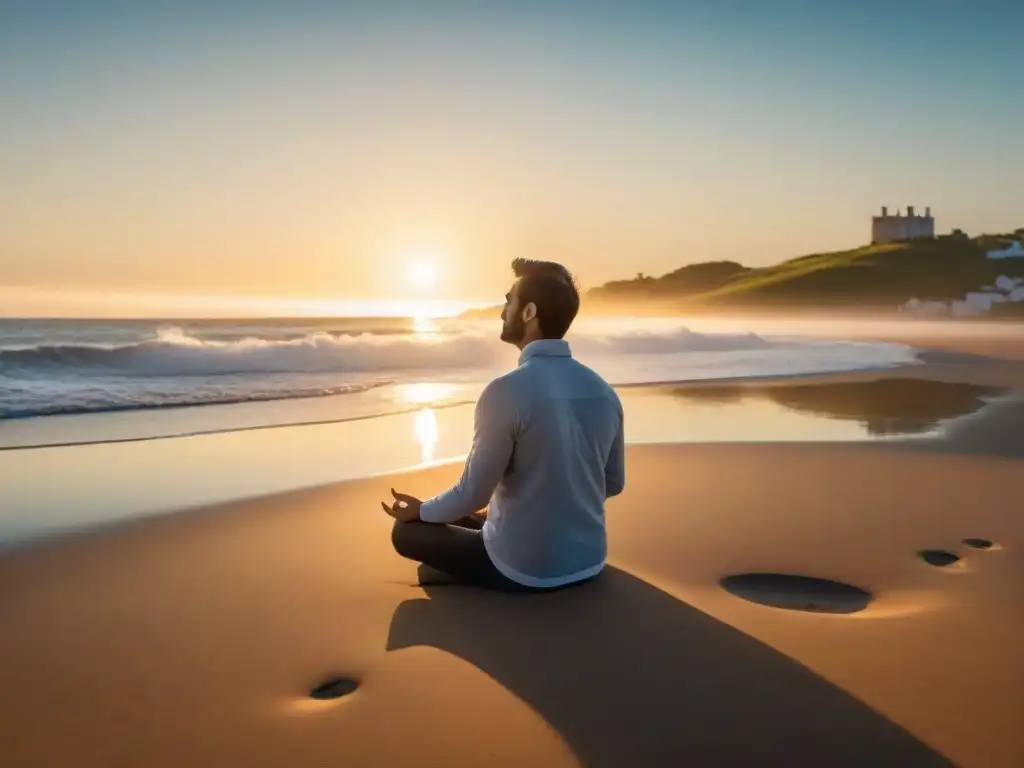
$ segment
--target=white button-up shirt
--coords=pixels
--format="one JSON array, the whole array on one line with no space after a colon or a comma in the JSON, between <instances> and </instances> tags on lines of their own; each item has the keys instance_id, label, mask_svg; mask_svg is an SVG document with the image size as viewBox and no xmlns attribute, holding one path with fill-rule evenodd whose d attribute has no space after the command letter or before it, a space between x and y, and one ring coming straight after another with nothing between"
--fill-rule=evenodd
<instances>
[{"instance_id":1,"label":"white button-up shirt","mask_svg":"<svg viewBox=\"0 0 1024 768\"><path fill-rule=\"evenodd\" d=\"M487 551L496 568L510 579L530 587L556 587L593 576L603 568L607 551L604 500L621 492L625 484L623 411L617 393L594 371L572 358L568 342L548 339L532 342L522 350L517 368L489 383L476 405L473 443L460 480L451 488L423 503L419 517L426 522L442 523L455 521L490 505L482 534Z\"/></svg>"}]
</instances>

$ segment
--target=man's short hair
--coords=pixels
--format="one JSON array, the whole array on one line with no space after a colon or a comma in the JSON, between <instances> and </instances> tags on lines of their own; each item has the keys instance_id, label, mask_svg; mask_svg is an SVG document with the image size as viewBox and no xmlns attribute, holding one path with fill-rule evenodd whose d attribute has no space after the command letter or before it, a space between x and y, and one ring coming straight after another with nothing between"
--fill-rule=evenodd
<instances>
[{"instance_id":1,"label":"man's short hair","mask_svg":"<svg viewBox=\"0 0 1024 768\"><path fill-rule=\"evenodd\" d=\"M579 311L580 297L575 279L566 267L556 262L518 258L512 261L512 269L516 277L520 279L517 294L521 307L532 302L536 305L539 328L544 338L559 339L564 337Z\"/></svg>"}]
</instances>

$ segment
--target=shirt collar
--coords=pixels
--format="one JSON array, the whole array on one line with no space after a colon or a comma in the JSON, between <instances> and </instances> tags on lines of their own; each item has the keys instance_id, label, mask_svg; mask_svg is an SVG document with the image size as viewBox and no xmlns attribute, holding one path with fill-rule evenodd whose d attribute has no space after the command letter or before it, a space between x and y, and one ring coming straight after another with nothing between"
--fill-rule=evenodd
<instances>
[{"instance_id":1,"label":"shirt collar","mask_svg":"<svg viewBox=\"0 0 1024 768\"><path fill-rule=\"evenodd\" d=\"M519 364L521 365L531 358L540 356L549 357L571 357L571 350L568 343L563 339L540 339L529 343L523 348L519 357Z\"/></svg>"}]
</instances>

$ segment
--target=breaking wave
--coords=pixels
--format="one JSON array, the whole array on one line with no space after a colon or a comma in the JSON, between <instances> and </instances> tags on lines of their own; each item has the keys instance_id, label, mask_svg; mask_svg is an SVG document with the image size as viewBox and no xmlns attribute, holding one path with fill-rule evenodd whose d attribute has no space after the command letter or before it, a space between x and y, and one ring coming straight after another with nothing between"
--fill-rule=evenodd
<instances>
[{"instance_id":1,"label":"breaking wave","mask_svg":"<svg viewBox=\"0 0 1024 768\"><path fill-rule=\"evenodd\" d=\"M366 373L420 369L473 368L495 364L508 357L508 350L489 331L481 330L452 333L334 335L320 332L286 340L251 337L228 341L205 339L189 335L179 328L160 329L155 338L119 345L82 344L36 345L20 348L0 349L0 374L11 376L80 372L89 374L146 377L177 377L243 374L356 372ZM644 353L729 351L767 348L771 343L754 334L699 334L682 328L666 332L629 332L610 335L586 335L573 339L575 349L581 353L622 355Z\"/></svg>"},{"instance_id":2,"label":"breaking wave","mask_svg":"<svg viewBox=\"0 0 1024 768\"><path fill-rule=\"evenodd\" d=\"M282 335L282 327L245 327L243 335L231 335L241 328L191 329L184 327L154 328L115 343L102 343L94 336L38 342L38 338L0 345L0 418L233 403L332 396L366 392L383 384L438 377L480 382L515 365L516 351L500 342L492 326L464 324L403 333L335 333L304 327ZM766 338L753 333L700 333L681 327L620 326L575 328L570 338L574 354L615 384L811 373L910 363L913 351L903 345Z\"/></svg>"}]
</instances>

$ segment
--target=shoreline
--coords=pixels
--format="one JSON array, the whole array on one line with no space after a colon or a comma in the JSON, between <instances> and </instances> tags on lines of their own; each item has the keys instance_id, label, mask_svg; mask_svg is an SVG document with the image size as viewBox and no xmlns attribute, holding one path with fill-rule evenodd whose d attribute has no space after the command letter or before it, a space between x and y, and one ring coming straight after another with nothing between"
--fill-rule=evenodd
<instances>
[{"instance_id":1,"label":"shoreline","mask_svg":"<svg viewBox=\"0 0 1024 768\"><path fill-rule=\"evenodd\" d=\"M425 408L441 410L475 404L475 400L462 399L431 402L375 413L327 418L209 429L195 429L146 435L105 438L90 440L71 440L4 445L0 443L0 452L152 441L283 428L337 424L377 419L417 412ZM793 381L824 381L843 376L870 376L917 366L926 361L920 359L901 363L854 367L848 369L748 376L726 376L696 379L660 380L614 384L613 389L623 392L664 388L711 386L736 383L765 384ZM176 412L193 413L207 409L228 409L238 406L286 404L299 400L326 399L339 396L333 393L319 397L285 398L262 401L247 401L240 403L204 403L185 405L173 405L12 417L2 420L10 423L31 424L43 419L68 419L131 415L144 415L150 412L163 414ZM485 382L466 386L471 389L483 387Z\"/></svg>"},{"instance_id":2,"label":"shoreline","mask_svg":"<svg viewBox=\"0 0 1024 768\"><path fill-rule=\"evenodd\" d=\"M955 365L983 366L999 365L1009 361L985 356L955 353L951 356L932 349L922 349L917 352L917 360L905 363L866 366L840 370L756 376L730 376L696 379L662 380L616 384L612 388L623 393L646 390L691 389L729 385L754 387L868 381L891 374L895 377L945 380L950 377ZM0 444L0 452L144 442L278 429L318 426L366 421L415 413L424 409L445 410L474 404L476 400L457 400L422 404L384 412L301 421L261 424L233 427L85 440L74 440L7 445ZM192 412L209 408L229 408L236 404L221 404L214 403L183 406L165 406L158 409L140 409L24 417L10 420L25 424L34 419L130 414L143 414L148 410ZM276 401L266 401L260 404L289 403L293 399L283 398ZM971 375L977 377L976 369Z\"/></svg>"},{"instance_id":3,"label":"shoreline","mask_svg":"<svg viewBox=\"0 0 1024 768\"><path fill-rule=\"evenodd\" d=\"M57 458L41 447L9 450L1 456L39 460L9 462L5 470L17 477L11 502L35 512L0 520L0 558L9 553L163 517L190 513L211 506L357 482L436 467L460 466L464 460L472 425L470 410L454 406L437 410L438 425L431 427L446 437L447 447L415 448L407 433L429 409L386 417L345 420L340 424L288 425L181 437L114 440L56 447L56 451L76 451ZM819 446L868 444L934 452L963 452L1016 457L1024 454L1024 438L1015 437L1016 429L1024 436L1021 400L1024 391L1005 385L980 387L958 383L962 377L941 376L941 367L911 366L911 371L891 370L719 383L696 382L679 385L640 385L624 390L624 404L634 426L626 441L629 446L786 445L794 442ZM377 421L374 440L392 444L400 435L412 451L402 461L365 459L355 467L342 451L336 466L329 453L319 456L323 469L298 474L275 462L274 455L289 463L295 452L279 446L282 438L299 450L320 453L314 446L324 440L343 448L330 428ZM70 497L59 491L31 491L35 475L62 472L83 461L102 467L127 459L138 466L133 478L104 483L75 481L69 484ZM863 424L893 418L906 396L918 399L917 414L900 427L867 433ZM246 480L246 468L258 455L261 468L255 476L282 475L272 482ZM751 429L772 412L782 420L762 435ZM84 509L78 516L56 515L47 510L69 503ZM142 441L155 447L141 453L109 452ZM811 429L801 434L788 434L784 426L804 419ZM225 483L203 478L204 474L239 474L239 481ZM848 411L850 397L865 398L863 416ZM364 431L348 435L354 451L367 439ZM686 394L718 389L725 391L706 400ZM237 455L229 464L220 458L225 446ZM695 419L687 431L671 424ZM910 390L898 385L901 380L916 384ZM165 488L165 492L147 493L146 487ZM192 440L218 440L202 447ZM266 437L254 443L249 433ZM712 435L700 432L712 423ZM38 521L28 527L18 519ZM183 480L191 490L178 491ZM841 397L830 407L828 397ZM830 416L828 409L837 406L841 409Z\"/></svg>"},{"instance_id":4,"label":"shoreline","mask_svg":"<svg viewBox=\"0 0 1024 768\"><path fill-rule=\"evenodd\" d=\"M402 403L388 404L338 400L336 405L326 405L348 395L332 395L291 397L233 403L206 403L112 408L107 410L12 417L0 421L10 426L7 444L0 444L0 451L35 449L194 436L290 426L326 424L412 412L422 407L445 408L474 401L464 396L457 401L415 402L411 408ZM918 359L899 362L784 373L628 381L615 385L620 392L638 388L711 386L735 382L755 385L791 381L818 381L863 378L887 371L898 371L900 375L914 375L905 368L941 362L945 369L928 368L928 375L954 376L951 365L994 364L997 359L1024 360L1024 338L978 336L976 325L937 329L934 325L912 321L864 328L841 328L841 319L823 328L761 328L751 331L767 337L792 337L811 342L870 342L902 345L913 350ZM97 439L66 439L59 434L67 428L73 431L96 432L103 436ZM276 406L292 411L288 416L270 414ZM345 415L323 415L337 409L356 411ZM212 413L213 427L201 423ZM722 328L716 331L727 335L735 331ZM1013 386L1024 386L1023 376ZM472 390L484 384L466 385Z\"/></svg>"},{"instance_id":5,"label":"shoreline","mask_svg":"<svg viewBox=\"0 0 1024 768\"><path fill-rule=\"evenodd\" d=\"M392 414L179 433L0 447L1 470L14 481L7 494L8 511L0 516L0 557L9 552L157 516L171 515L215 504L361 480L437 465L463 462L472 430L470 401L434 405L427 403ZM1024 359L985 357L969 351L928 348L916 363L842 372L625 385L619 388L632 428L627 430L627 443L667 445L773 443L876 443L941 452L962 450L1017 456L1019 441L1003 431L993 452L985 447L994 441L978 434L978 418L986 425L987 413L1006 414L1018 424L1015 397L1024 392ZM900 417L907 396L914 405L910 420ZM48 478L55 472L68 479L52 489ZM100 480L114 465L120 469L106 484ZM951 438L950 429L970 425ZM867 429L873 419L882 431ZM699 395L709 389L709 400Z\"/></svg>"},{"instance_id":6,"label":"shoreline","mask_svg":"<svg viewBox=\"0 0 1024 768\"><path fill-rule=\"evenodd\" d=\"M427 406L411 407L388 412L365 415L359 415L317 420L256 425L241 427L228 427L205 431L199 430L176 433L117 438L4 446L0 444L0 451L40 450L50 448L63 448L132 443L250 432L277 429L323 426L358 422L416 413L426 407L436 410L444 410L473 404L473 401L457 401L432 404ZM175 408L186 410L197 408L213 407L218 404L195 406L169 406L160 410L165 412ZM139 412L143 409L138 409L132 413Z\"/></svg>"}]
</instances>

